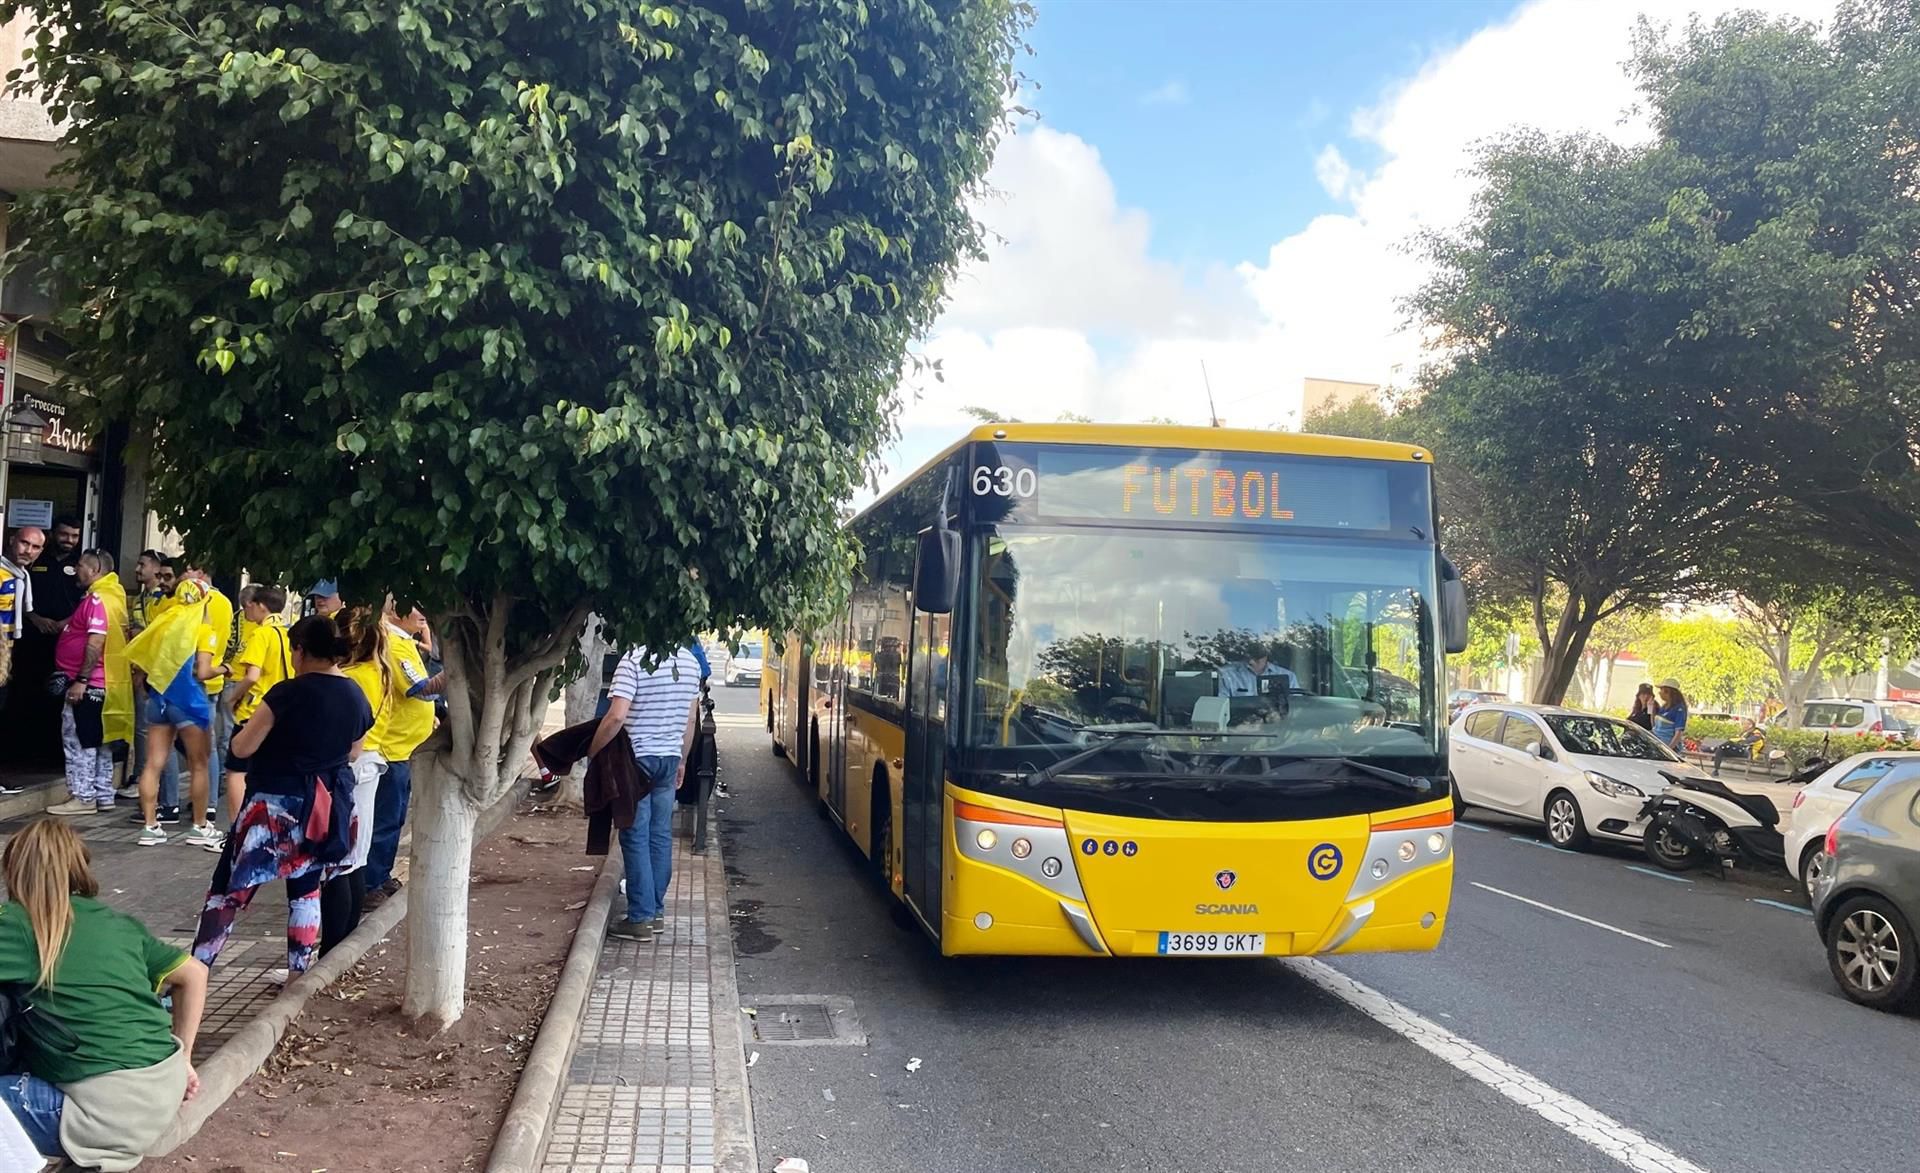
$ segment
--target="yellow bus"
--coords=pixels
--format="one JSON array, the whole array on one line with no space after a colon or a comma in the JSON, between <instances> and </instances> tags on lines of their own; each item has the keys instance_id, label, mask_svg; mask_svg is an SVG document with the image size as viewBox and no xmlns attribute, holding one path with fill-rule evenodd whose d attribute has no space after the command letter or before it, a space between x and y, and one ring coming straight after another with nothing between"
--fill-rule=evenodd
<instances>
[{"instance_id":1,"label":"yellow bus","mask_svg":"<svg viewBox=\"0 0 1920 1173\"><path fill-rule=\"evenodd\" d=\"M852 520L864 554L842 616L768 658L762 703L775 750L791 757L907 916L951 955L1284 955L1434 948L1443 931L1451 891L1454 804L1447 769L1443 654L1465 646L1465 593L1438 545L1430 455L1418 447L1313 435L1180 427L1011 423L977 428Z\"/></svg>"}]
</instances>

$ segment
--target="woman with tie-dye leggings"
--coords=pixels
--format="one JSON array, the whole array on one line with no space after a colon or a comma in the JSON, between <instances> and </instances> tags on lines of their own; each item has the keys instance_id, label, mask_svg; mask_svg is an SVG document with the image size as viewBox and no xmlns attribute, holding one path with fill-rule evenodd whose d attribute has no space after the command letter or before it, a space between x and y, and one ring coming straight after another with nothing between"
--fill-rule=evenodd
<instances>
[{"instance_id":1,"label":"woman with tie-dye leggings","mask_svg":"<svg viewBox=\"0 0 1920 1173\"><path fill-rule=\"evenodd\" d=\"M211 966L225 945L234 921L262 884L285 879L288 893L288 974L296 977L311 965L320 936L320 893L323 867L344 857L349 847L353 781L348 767L373 719L361 689L339 670L350 649L345 638L328 618L313 617L298 623L287 635L295 676L273 687L233 740L234 767L246 773L246 795L226 840L202 912L192 954Z\"/></svg>"}]
</instances>

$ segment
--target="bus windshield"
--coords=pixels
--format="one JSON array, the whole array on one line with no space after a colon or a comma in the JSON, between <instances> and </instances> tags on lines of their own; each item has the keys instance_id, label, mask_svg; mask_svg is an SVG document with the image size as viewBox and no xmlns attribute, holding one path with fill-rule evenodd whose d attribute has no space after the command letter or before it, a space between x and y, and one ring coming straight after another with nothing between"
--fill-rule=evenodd
<instances>
[{"instance_id":1,"label":"bus windshield","mask_svg":"<svg viewBox=\"0 0 1920 1173\"><path fill-rule=\"evenodd\" d=\"M1434 608L1436 558L1430 544L1335 537L1086 527L1070 529L1003 526L982 539L975 590L975 674L965 744L989 762L1048 764L1109 738L1157 744L1155 771L1179 774L1179 764L1218 754L1389 759L1430 764L1441 746ZM1109 772L1125 763L1100 758L1086 772Z\"/></svg>"}]
</instances>

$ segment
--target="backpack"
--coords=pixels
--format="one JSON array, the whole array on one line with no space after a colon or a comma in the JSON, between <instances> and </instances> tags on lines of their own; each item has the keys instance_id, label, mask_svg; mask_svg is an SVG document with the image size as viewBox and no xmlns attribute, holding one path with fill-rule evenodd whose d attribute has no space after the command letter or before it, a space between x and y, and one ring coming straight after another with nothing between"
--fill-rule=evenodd
<instances>
[{"instance_id":1,"label":"backpack","mask_svg":"<svg viewBox=\"0 0 1920 1173\"><path fill-rule=\"evenodd\" d=\"M77 1040L67 1028L38 1011L31 987L24 983L0 983L0 1072L26 1071L24 1044L31 1042L35 1049L42 1051L70 1050L77 1046Z\"/></svg>"}]
</instances>

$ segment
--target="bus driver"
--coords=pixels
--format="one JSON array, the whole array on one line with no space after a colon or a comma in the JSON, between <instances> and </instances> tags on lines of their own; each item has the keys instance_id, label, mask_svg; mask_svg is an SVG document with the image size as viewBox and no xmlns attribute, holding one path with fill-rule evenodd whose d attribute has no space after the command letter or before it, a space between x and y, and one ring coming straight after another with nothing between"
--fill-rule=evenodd
<instances>
[{"instance_id":1,"label":"bus driver","mask_svg":"<svg viewBox=\"0 0 1920 1173\"><path fill-rule=\"evenodd\" d=\"M1267 644L1259 643L1250 646L1244 659L1223 664L1219 669L1217 695L1224 697L1252 697L1261 695L1261 683L1262 679L1278 677L1283 680L1285 688L1290 691L1298 689L1297 677L1287 669L1270 663L1270 650Z\"/></svg>"}]
</instances>

